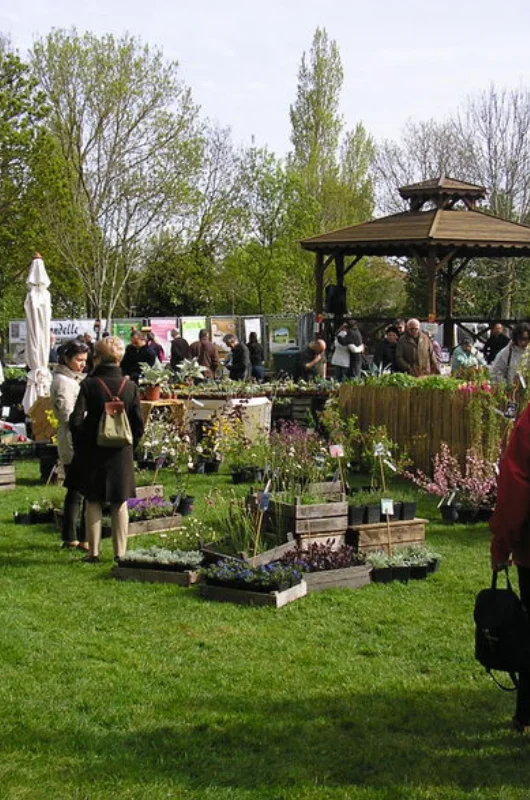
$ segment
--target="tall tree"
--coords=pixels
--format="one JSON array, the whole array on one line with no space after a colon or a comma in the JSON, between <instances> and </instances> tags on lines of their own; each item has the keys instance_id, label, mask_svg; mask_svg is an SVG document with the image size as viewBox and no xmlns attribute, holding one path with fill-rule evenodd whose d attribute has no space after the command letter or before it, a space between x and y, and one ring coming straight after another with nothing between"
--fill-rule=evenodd
<instances>
[{"instance_id":1,"label":"tall tree","mask_svg":"<svg viewBox=\"0 0 530 800\"><path fill-rule=\"evenodd\" d=\"M31 164L38 146L40 127L47 111L42 96L27 66L11 48L8 41L0 37L0 324L3 328L10 317L20 314L26 285L20 279L26 272L33 251L39 247L35 209L31 197L32 177Z\"/></svg>"},{"instance_id":2,"label":"tall tree","mask_svg":"<svg viewBox=\"0 0 530 800\"><path fill-rule=\"evenodd\" d=\"M343 81L343 70L339 50L335 41L330 41L326 30L317 27L309 54L303 53L298 75L297 97L295 103L290 107L291 139L294 148L293 161L295 168L303 174L306 189L311 192L318 198L330 176L336 174L337 166L337 152L343 123L339 111L340 93Z\"/></svg>"},{"instance_id":3,"label":"tall tree","mask_svg":"<svg viewBox=\"0 0 530 800\"><path fill-rule=\"evenodd\" d=\"M33 48L32 65L50 107L49 130L56 143L56 167L70 214L58 214L52 183L43 207L43 214L64 262L76 272L84 287L88 312L111 319L125 287L138 268L142 247L148 238L164 227L190 199L192 181L198 166L199 143L197 113L189 90L179 82L176 62L166 62L159 50L150 48L127 34L116 40L111 34L101 37L57 30L36 43Z\"/></svg>"}]
</instances>

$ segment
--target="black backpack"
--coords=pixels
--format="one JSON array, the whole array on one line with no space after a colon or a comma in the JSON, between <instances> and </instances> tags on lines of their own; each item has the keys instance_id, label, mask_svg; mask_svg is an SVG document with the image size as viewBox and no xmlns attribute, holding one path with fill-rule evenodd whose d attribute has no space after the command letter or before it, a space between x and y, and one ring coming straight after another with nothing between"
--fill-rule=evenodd
<instances>
[{"instance_id":1,"label":"black backpack","mask_svg":"<svg viewBox=\"0 0 530 800\"><path fill-rule=\"evenodd\" d=\"M519 597L512 588L507 569L505 569L507 585L506 589L497 589L497 572L493 572L491 588L482 590L477 595L474 608L475 634L475 657L502 689L513 690L498 683L490 671L495 670L509 673L515 688L519 685L516 674L525 669L530 669L530 623L525 609Z\"/></svg>"}]
</instances>

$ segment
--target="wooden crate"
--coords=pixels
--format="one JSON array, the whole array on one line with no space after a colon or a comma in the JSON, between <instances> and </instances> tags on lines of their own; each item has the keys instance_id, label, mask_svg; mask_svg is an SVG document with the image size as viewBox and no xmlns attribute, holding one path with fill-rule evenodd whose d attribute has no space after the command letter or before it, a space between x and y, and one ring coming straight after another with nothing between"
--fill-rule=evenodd
<instances>
[{"instance_id":1,"label":"wooden crate","mask_svg":"<svg viewBox=\"0 0 530 800\"><path fill-rule=\"evenodd\" d=\"M16 478L15 467L12 463L12 465L6 465L0 466L0 491L8 490L16 488Z\"/></svg>"},{"instance_id":2,"label":"wooden crate","mask_svg":"<svg viewBox=\"0 0 530 800\"><path fill-rule=\"evenodd\" d=\"M230 602L239 604L279 608L285 605L303 597L307 594L307 585L304 579L301 583L281 592L262 593L216 586L211 586L207 584L199 584L199 590L201 595L207 599L222 602Z\"/></svg>"},{"instance_id":3,"label":"wooden crate","mask_svg":"<svg viewBox=\"0 0 530 800\"><path fill-rule=\"evenodd\" d=\"M301 545L317 542L324 542L330 539L337 546L344 543L346 530L348 522L348 505L343 495L343 500L326 503L310 505L302 505L298 503L286 503L275 499L271 499L266 518L267 529L285 536L291 532Z\"/></svg>"},{"instance_id":4,"label":"wooden crate","mask_svg":"<svg viewBox=\"0 0 530 800\"><path fill-rule=\"evenodd\" d=\"M127 566L114 566L112 570L113 577L122 580L129 580L141 582L158 583L168 583L187 587L195 583L199 580L200 574L198 571L191 571L161 570Z\"/></svg>"},{"instance_id":5,"label":"wooden crate","mask_svg":"<svg viewBox=\"0 0 530 800\"><path fill-rule=\"evenodd\" d=\"M360 565L341 569L305 573L304 578L307 584L307 589L308 593L337 588L345 588L352 589L359 588L371 582L371 567L364 565Z\"/></svg>"},{"instance_id":6,"label":"wooden crate","mask_svg":"<svg viewBox=\"0 0 530 800\"><path fill-rule=\"evenodd\" d=\"M357 547L362 552L368 552L376 550L381 550L388 553L388 531L386 523L377 523L356 526L348 528L347 541ZM425 540L425 528L428 520L417 518L411 521L397 521L389 523L392 547L402 547L414 544L423 545Z\"/></svg>"},{"instance_id":7,"label":"wooden crate","mask_svg":"<svg viewBox=\"0 0 530 800\"><path fill-rule=\"evenodd\" d=\"M164 485L155 484L154 485L140 486L136 488L136 498L142 500L149 499L153 497L157 497L164 498Z\"/></svg>"},{"instance_id":8,"label":"wooden crate","mask_svg":"<svg viewBox=\"0 0 530 800\"><path fill-rule=\"evenodd\" d=\"M163 532L177 529L181 527L182 522L182 518L180 514L176 514L170 517L163 517L133 522L129 522L128 536L130 537L147 534Z\"/></svg>"}]
</instances>

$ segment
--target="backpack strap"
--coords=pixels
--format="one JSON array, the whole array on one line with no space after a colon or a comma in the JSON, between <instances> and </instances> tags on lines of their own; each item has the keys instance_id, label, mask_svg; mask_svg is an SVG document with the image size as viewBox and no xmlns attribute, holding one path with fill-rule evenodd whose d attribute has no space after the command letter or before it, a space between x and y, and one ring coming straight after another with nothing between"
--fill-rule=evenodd
<instances>
[{"instance_id":1,"label":"backpack strap","mask_svg":"<svg viewBox=\"0 0 530 800\"><path fill-rule=\"evenodd\" d=\"M519 680L515 672L509 672L509 676L513 684L514 685L508 687L500 683L494 675L491 670L486 670L491 677L497 686L504 691L511 692L516 691L519 687Z\"/></svg>"},{"instance_id":2,"label":"backpack strap","mask_svg":"<svg viewBox=\"0 0 530 800\"><path fill-rule=\"evenodd\" d=\"M128 381L127 376L123 377L122 381L118 390L117 395L113 395L108 386L103 380L96 376L94 376L95 378L107 393L111 400L114 400L116 397L121 400L121 395L125 386Z\"/></svg>"}]
</instances>

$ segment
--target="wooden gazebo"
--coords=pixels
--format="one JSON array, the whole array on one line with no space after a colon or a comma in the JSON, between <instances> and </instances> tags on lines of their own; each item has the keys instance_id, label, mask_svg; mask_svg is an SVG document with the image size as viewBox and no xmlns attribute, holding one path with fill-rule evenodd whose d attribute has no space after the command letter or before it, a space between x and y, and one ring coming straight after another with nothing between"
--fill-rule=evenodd
<instances>
[{"instance_id":1,"label":"wooden gazebo","mask_svg":"<svg viewBox=\"0 0 530 800\"><path fill-rule=\"evenodd\" d=\"M424 268L428 283L428 304L427 313L432 320L436 319L436 301L437 277L441 272L447 283L447 315L445 321L450 322L453 316L453 292L455 280L473 258L497 258L530 256L530 226L511 222L476 209L476 203L487 195L484 187L448 178L444 176L399 188L399 193L409 204L409 209L403 212L305 239L300 243L304 249L315 252L316 314L324 311L324 286L327 267L335 263L335 285L342 287L347 273L365 256L411 257Z\"/></svg>"}]
</instances>

